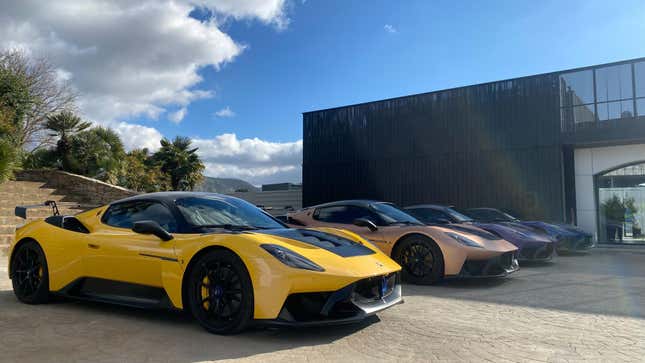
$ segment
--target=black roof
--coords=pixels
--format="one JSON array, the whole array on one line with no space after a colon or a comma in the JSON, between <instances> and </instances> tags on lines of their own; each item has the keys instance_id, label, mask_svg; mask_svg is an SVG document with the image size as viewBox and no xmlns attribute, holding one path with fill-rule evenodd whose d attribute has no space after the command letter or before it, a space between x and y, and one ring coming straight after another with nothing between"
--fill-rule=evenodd
<instances>
[{"instance_id":1,"label":"black roof","mask_svg":"<svg viewBox=\"0 0 645 363\"><path fill-rule=\"evenodd\" d=\"M420 204L418 205L413 205L404 207L404 209L417 209L424 208L429 209L442 210L451 208L455 208L452 206L433 204Z\"/></svg>"},{"instance_id":2,"label":"black roof","mask_svg":"<svg viewBox=\"0 0 645 363\"><path fill-rule=\"evenodd\" d=\"M181 191L168 191L166 192L159 192L140 194L115 201L109 204L114 204L124 202L134 201L141 200L153 200L161 202L169 202L171 203L178 199L182 198L197 197L215 197L223 199L239 199L234 197L217 193L203 192Z\"/></svg>"},{"instance_id":3,"label":"black roof","mask_svg":"<svg viewBox=\"0 0 645 363\"><path fill-rule=\"evenodd\" d=\"M388 202L374 200L362 199L357 199L355 200L344 200L331 202L317 205L308 208L316 208L336 206L343 206L350 205L348 206L368 207L373 204L378 203L390 203Z\"/></svg>"}]
</instances>

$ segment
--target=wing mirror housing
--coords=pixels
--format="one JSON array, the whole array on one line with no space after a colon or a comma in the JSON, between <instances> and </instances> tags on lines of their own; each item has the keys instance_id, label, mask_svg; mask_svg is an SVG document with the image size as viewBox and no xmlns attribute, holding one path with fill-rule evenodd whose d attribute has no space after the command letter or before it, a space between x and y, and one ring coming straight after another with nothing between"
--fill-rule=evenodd
<instances>
[{"instance_id":1,"label":"wing mirror housing","mask_svg":"<svg viewBox=\"0 0 645 363\"><path fill-rule=\"evenodd\" d=\"M143 221L138 221L133 224L132 230L137 233L144 234L151 234L156 236L164 241L169 241L175 238L155 221L149 220L145 220Z\"/></svg>"},{"instance_id":2,"label":"wing mirror housing","mask_svg":"<svg viewBox=\"0 0 645 363\"><path fill-rule=\"evenodd\" d=\"M364 218L359 218L354 220L353 224L360 227L366 227L370 229L370 231L374 232L374 231L378 230L378 228L374 222L368 219Z\"/></svg>"}]
</instances>

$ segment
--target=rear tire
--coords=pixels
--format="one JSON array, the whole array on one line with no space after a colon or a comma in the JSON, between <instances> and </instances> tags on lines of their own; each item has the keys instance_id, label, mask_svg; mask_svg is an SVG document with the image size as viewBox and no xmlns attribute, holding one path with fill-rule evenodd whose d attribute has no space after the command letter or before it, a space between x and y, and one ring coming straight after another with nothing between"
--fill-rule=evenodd
<instances>
[{"instance_id":1,"label":"rear tire","mask_svg":"<svg viewBox=\"0 0 645 363\"><path fill-rule=\"evenodd\" d=\"M400 264L402 268L402 277L404 281L414 284L427 285L435 283L442 279L443 275L444 265L443 255L437 245L427 237L414 235L406 237L399 242L396 249L394 258L396 262Z\"/></svg>"},{"instance_id":2,"label":"rear tire","mask_svg":"<svg viewBox=\"0 0 645 363\"><path fill-rule=\"evenodd\" d=\"M31 304L42 304L48 302L49 298L49 287L48 268L46 258L44 252L37 242L33 241L28 241L19 245L13 256L11 264L13 291L18 300L24 303Z\"/></svg>"},{"instance_id":3,"label":"rear tire","mask_svg":"<svg viewBox=\"0 0 645 363\"><path fill-rule=\"evenodd\" d=\"M245 265L237 255L227 250L214 250L198 258L191 270L187 283L187 299L189 309L201 326L211 333L224 335L238 333L244 329L252 319L254 303L252 283Z\"/></svg>"}]
</instances>

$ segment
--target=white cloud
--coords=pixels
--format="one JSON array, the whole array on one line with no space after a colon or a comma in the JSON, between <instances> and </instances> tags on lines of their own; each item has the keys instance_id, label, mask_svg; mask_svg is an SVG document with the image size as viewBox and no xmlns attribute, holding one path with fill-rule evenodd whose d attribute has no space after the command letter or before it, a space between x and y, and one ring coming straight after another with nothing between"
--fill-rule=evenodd
<instances>
[{"instance_id":1,"label":"white cloud","mask_svg":"<svg viewBox=\"0 0 645 363\"><path fill-rule=\"evenodd\" d=\"M171 113L168 115L168 119L172 122L177 124L181 122L183 120L187 113L187 107L183 107L181 108L175 112Z\"/></svg>"},{"instance_id":2,"label":"white cloud","mask_svg":"<svg viewBox=\"0 0 645 363\"><path fill-rule=\"evenodd\" d=\"M240 139L234 134L223 134L211 139L193 139L194 145L199 148L198 152L205 164L206 168L205 174L209 176L222 177L235 177L244 179L256 184L284 181L297 182L301 180L302 149L302 140L291 142L270 142L256 138Z\"/></svg>"},{"instance_id":3,"label":"white cloud","mask_svg":"<svg viewBox=\"0 0 645 363\"><path fill-rule=\"evenodd\" d=\"M230 118L235 116L236 114L235 112L231 110L229 106L226 106L226 107L214 113L214 114L216 117L225 118Z\"/></svg>"},{"instance_id":4,"label":"white cloud","mask_svg":"<svg viewBox=\"0 0 645 363\"><path fill-rule=\"evenodd\" d=\"M385 24L384 26L384 30L389 33L394 34L392 33L397 33L398 31L393 25L389 24Z\"/></svg>"},{"instance_id":5,"label":"white cloud","mask_svg":"<svg viewBox=\"0 0 645 363\"><path fill-rule=\"evenodd\" d=\"M156 150L163 135L155 128L124 122L128 118L144 117L156 119L173 109L166 117L173 122L180 122L188 111L187 107L195 100L213 97L214 92L199 85L202 80L198 72L205 67L220 68L234 59L246 49L223 31L217 21L223 18L237 20L256 20L282 29L290 23L286 13L286 0L117 0L111 1L95 0L40 1L34 0L0 0L0 49L19 48L34 57L47 57L58 70L59 78L71 83L79 95L78 106L85 117L101 125L111 127L120 135L128 149L146 147ZM299 168L301 147L288 163L277 149L292 149L291 143L272 143L256 139L237 140L238 146L231 142L231 135L222 135L212 140L196 140L205 150L204 155L209 158L208 169L212 174L235 176L247 176L255 181L275 175L297 175L292 171ZM197 7L203 7L217 15L210 20L200 21L188 16ZM261 154L255 157L240 149L251 150L260 153L271 150L270 156ZM269 158L247 170L250 160ZM230 147L215 152L211 144ZM237 147L237 156L232 155L231 147Z\"/></svg>"}]
</instances>

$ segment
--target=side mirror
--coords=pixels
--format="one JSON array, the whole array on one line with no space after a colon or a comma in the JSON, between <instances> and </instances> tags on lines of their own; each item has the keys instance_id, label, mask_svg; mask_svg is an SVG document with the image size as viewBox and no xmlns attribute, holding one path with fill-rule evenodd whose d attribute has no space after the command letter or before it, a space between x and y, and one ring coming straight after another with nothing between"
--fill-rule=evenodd
<instances>
[{"instance_id":1,"label":"side mirror","mask_svg":"<svg viewBox=\"0 0 645 363\"><path fill-rule=\"evenodd\" d=\"M375 223L368 219L364 218L359 218L354 220L353 224L360 227L366 227L368 228L373 232L379 229L378 228L375 224Z\"/></svg>"},{"instance_id":2,"label":"side mirror","mask_svg":"<svg viewBox=\"0 0 645 363\"><path fill-rule=\"evenodd\" d=\"M144 234L151 234L156 236L164 241L171 241L174 237L156 222L151 220L145 220L143 221L138 221L133 224L132 230L137 233Z\"/></svg>"}]
</instances>

